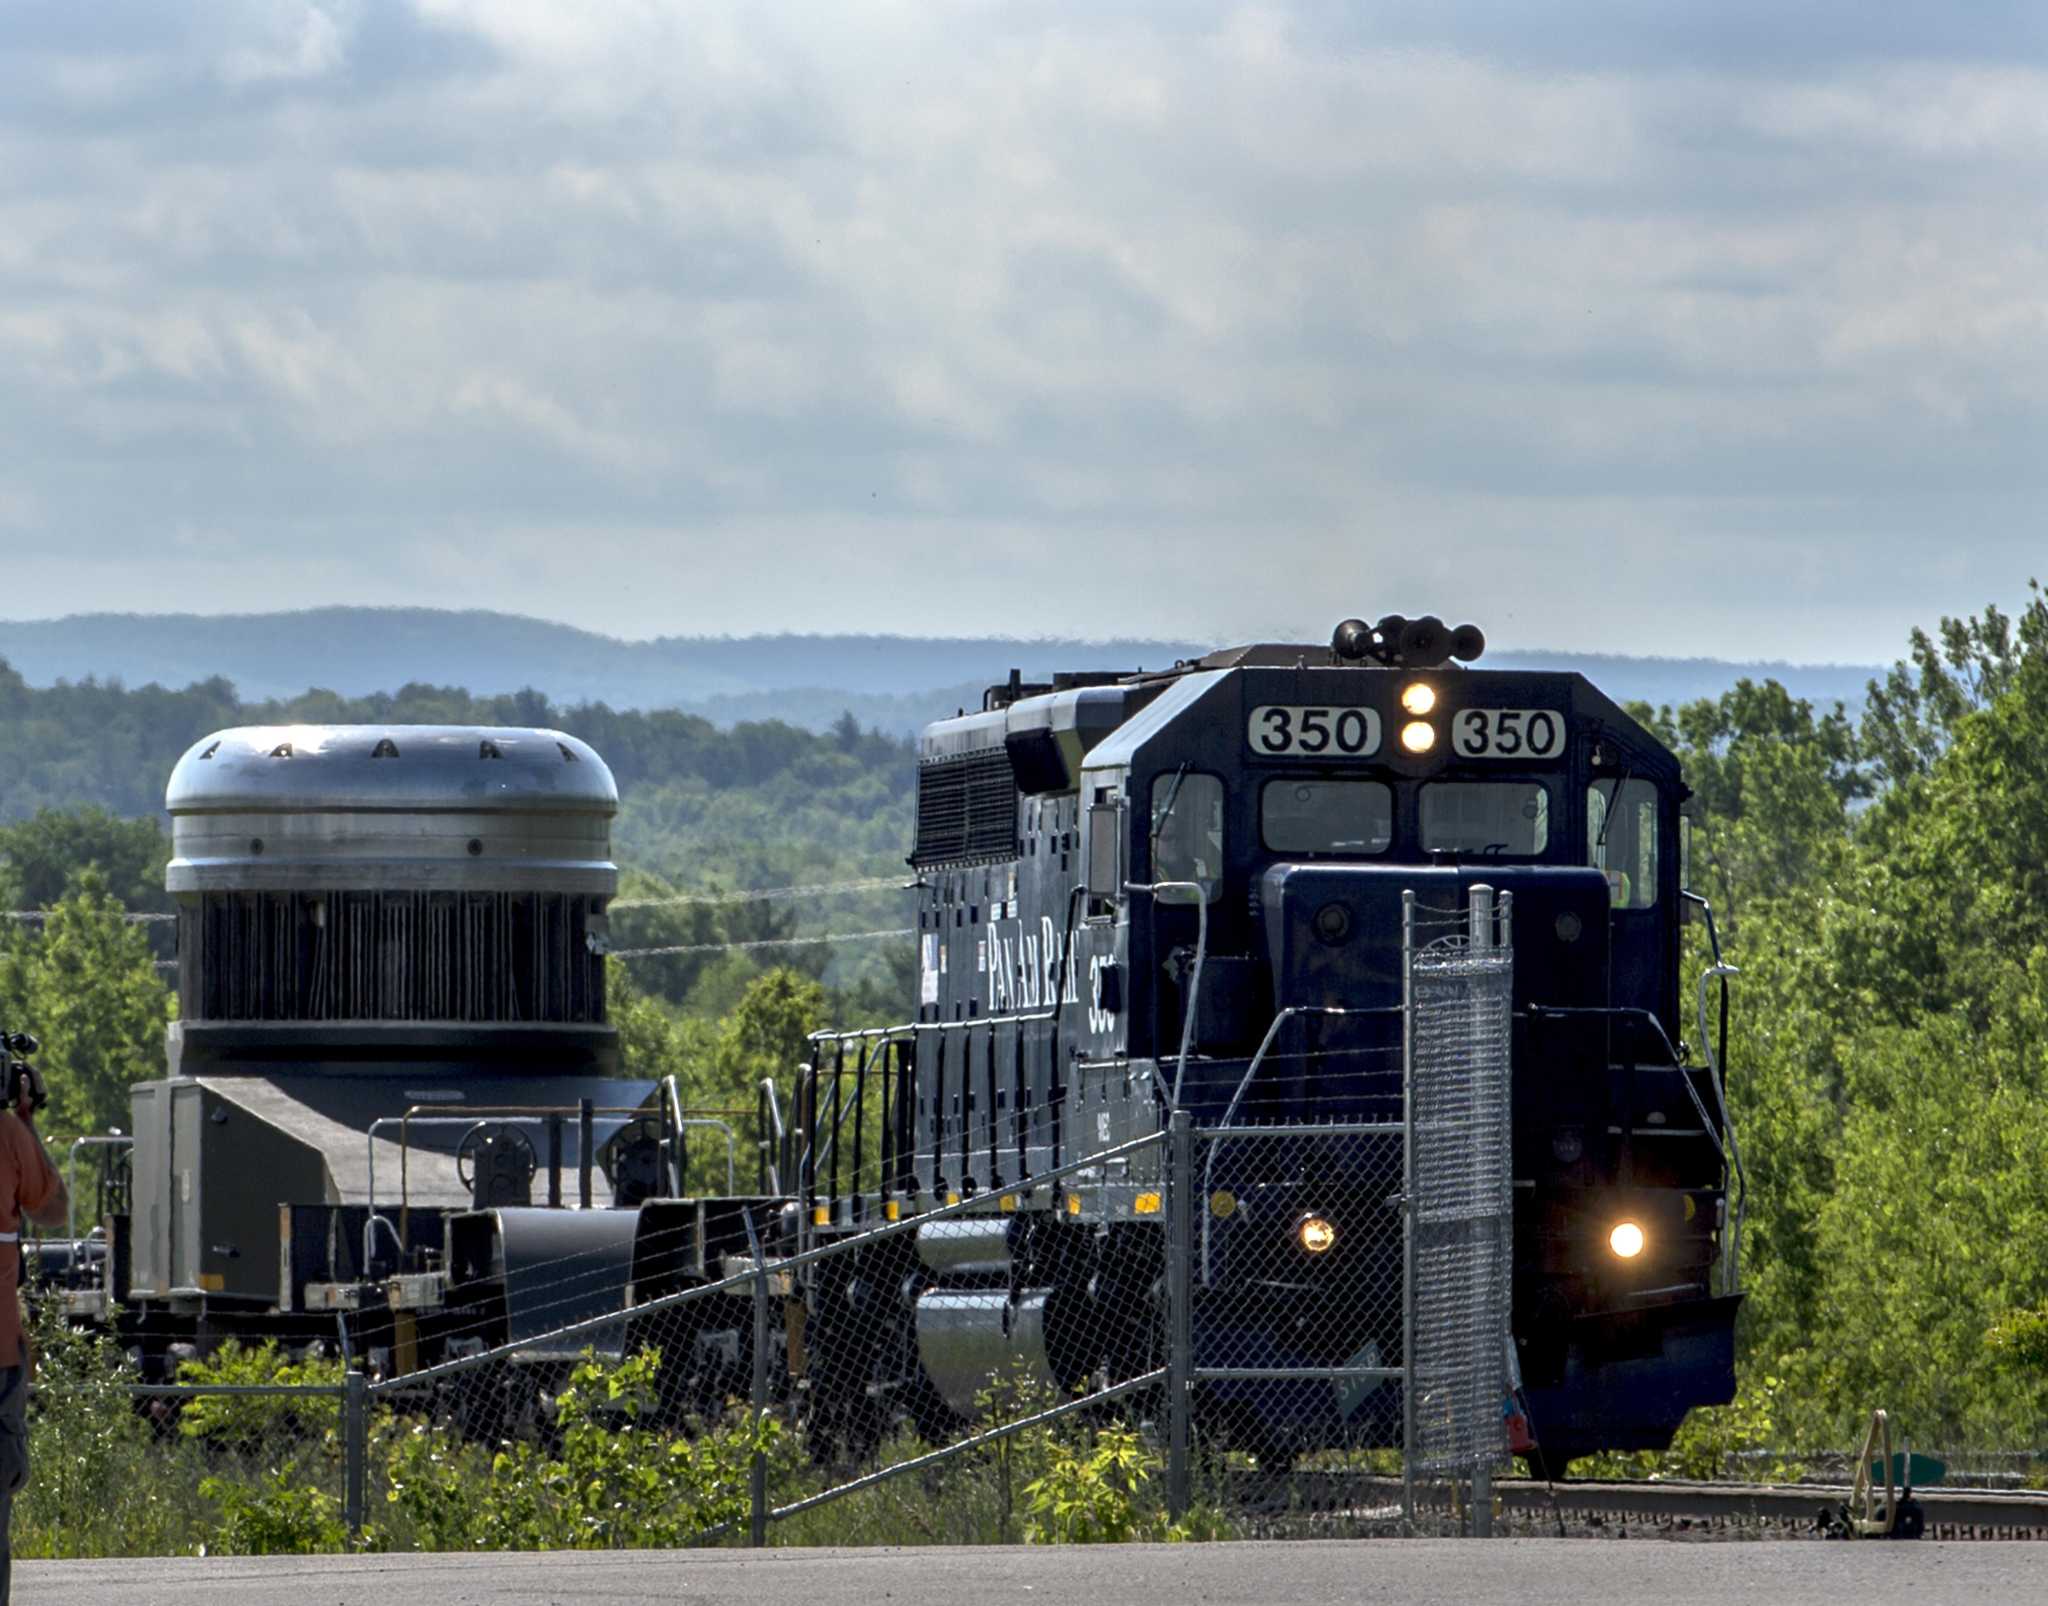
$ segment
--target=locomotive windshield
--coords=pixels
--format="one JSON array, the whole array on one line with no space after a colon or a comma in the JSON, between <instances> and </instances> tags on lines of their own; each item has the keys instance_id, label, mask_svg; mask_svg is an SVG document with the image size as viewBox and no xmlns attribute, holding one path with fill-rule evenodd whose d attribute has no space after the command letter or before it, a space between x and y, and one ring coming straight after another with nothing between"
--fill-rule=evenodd
<instances>
[{"instance_id":1,"label":"locomotive windshield","mask_svg":"<svg viewBox=\"0 0 2048 1606\"><path fill-rule=\"evenodd\" d=\"M1645 909L1655 906L1658 861L1657 794L1653 784L1640 778L1596 782L1588 788L1588 862L1606 873L1614 908Z\"/></svg>"},{"instance_id":2,"label":"locomotive windshield","mask_svg":"<svg viewBox=\"0 0 2048 1606\"><path fill-rule=\"evenodd\" d=\"M1330 781L1283 778L1267 781L1261 793L1261 828L1265 844L1270 850L1294 853L1343 853L1373 855L1384 853L1391 844L1393 829L1393 795L1390 786L1377 781L1349 780Z\"/></svg>"},{"instance_id":3,"label":"locomotive windshield","mask_svg":"<svg viewBox=\"0 0 2048 1606\"><path fill-rule=\"evenodd\" d=\"M1421 846L1424 850L1526 857L1541 855L1548 845L1550 805L1548 788L1536 782L1440 782L1423 786L1420 797Z\"/></svg>"},{"instance_id":4,"label":"locomotive windshield","mask_svg":"<svg viewBox=\"0 0 2048 1606\"><path fill-rule=\"evenodd\" d=\"M1224 788L1217 776L1184 770L1157 778L1153 785L1151 826L1153 877L1158 882L1195 882L1202 887L1204 900L1213 900L1219 890L1224 862ZM1164 890L1158 896L1166 902L1193 902L1187 890Z\"/></svg>"}]
</instances>

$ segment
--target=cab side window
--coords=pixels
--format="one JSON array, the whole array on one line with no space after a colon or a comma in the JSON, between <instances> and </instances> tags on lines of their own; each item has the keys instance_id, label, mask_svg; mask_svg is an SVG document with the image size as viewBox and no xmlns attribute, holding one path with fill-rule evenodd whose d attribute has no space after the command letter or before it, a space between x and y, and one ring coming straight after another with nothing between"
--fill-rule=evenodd
<instances>
[{"instance_id":1,"label":"cab side window","mask_svg":"<svg viewBox=\"0 0 2048 1606\"><path fill-rule=\"evenodd\" d=\"M1588 863L1604 872L1610 887L1610 902L1615 909L1649 909L1656 903L1660 846L1658 828L1659 800L1653 783L1638 779L1601 779L1588 787Z\"/></svg>"},{"instance_id":2,"label":"cab side window","mask_svg":"<svg viewBox=\"0 0 2048 1606\"><path fill-rule=\"evenodd\" d=\"M1155 778L1151 793L1152 878L1154 882L1193 882L1202 887L1202 901L1213 901L1221 888L1225 859L1224 787L1216 776L1182 770ZM1194 895L1184 888L1157 893L1161 902L1195 903Z\"/></svg>"}]
</instances>

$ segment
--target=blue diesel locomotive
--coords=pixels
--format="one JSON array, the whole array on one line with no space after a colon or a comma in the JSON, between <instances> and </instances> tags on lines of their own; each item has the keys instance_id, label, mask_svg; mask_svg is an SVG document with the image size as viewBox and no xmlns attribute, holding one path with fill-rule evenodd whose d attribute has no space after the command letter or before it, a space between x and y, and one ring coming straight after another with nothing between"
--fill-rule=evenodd
<instances>
[{"instance_id":1,"label":"blue diesel locomotive","mask_svg":"<svg viewBox=\"0 0 2048 1606\"><path fill-rule=\"evenodd\" d=\"M919 990L916 1021L875 1074L886 1086L880 1196L864 1200L800 1159L793 1189L807 1225L828 1236L887 1212L1015 1189L1019 1181L1162 1128L1177 1105L1194 1123L1366 1121L1398 1111L1399 1079L1365 1074L1399 1046L1403 896L1455 908L1476 883L1513 893L1513 1336L1527 1415L1550 1464L1595 1450L1664 1447L1689 1408L1733 1397L1734 1232L1728 1211L1730 1134L1716 1060L1682 1043L1681 918L1688 906L1680 847L1687 790L1672 752L1580 675L1471 669L1485 644L1477 628L1395 617L1341 624L1329 645L1239 646L1156 673L1083 673L992 687L981 710L931 724L920 745L913 867ZM1158 1194L1044 1190L1005 1197L981 1245L929 1244L885 1279L848 1271L811 1292L811 1396L815 1407L905 1389L920 1415L966 1415L993 1362L1007 1358L1067 1387L1157 1364L1151 1326L1131 1316L1156 1307L1161 1258ZM1303 1302L1378 1304L1400 1218L1382 1179L1330 1176L1286 1243L1205 1269L1193 1319L1199 1366L1327 1368L1357 1363L1359 1329L1287 1318ZM1205 1432L1274 1453L1313 1449L1346 1431L1330 1392L1210 1386ZM846 1044L825 1043L796 1113L815 1132L843 1116ZM912 1330L879 1354L873 1318L835 1319L907 1274ZM881 1424L847 1425L856 1446Z\"/></svg>"}]
</instances>

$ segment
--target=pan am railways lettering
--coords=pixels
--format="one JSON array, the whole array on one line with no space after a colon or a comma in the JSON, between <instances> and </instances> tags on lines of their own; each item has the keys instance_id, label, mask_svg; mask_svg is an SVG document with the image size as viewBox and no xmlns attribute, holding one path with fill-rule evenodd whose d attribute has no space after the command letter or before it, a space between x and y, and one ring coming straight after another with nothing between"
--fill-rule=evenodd
<instances>
[{"instance_id":1,"label":"pan am railways lettering","mask_svg":"<svg viewBox=\"0 0 2048 1606\"><path fill-rule=\"evenodd\" d=\"M1047 915L1039 917L1037 932L1028 931L1025 917L993 922L977 945L977 969L988 977L988 1005L992 1012L1014 1013L1046 1008L1057 989L1062 1004L1081 1003L1076 974L1076 956L1070 949L1066 956L1064 989L1056 988L1056 973L1060 965L1061 931L1053 919Z\"/></svg>"}]
</instances>

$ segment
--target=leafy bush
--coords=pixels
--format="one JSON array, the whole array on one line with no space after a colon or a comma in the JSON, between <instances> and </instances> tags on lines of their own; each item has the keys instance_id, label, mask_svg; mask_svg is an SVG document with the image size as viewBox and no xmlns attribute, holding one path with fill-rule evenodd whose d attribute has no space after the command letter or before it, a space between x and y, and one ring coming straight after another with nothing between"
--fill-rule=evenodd
<instances>
[{"instance_id":1,"label":"leafy bush","mask_svg":"<svg viewBox=\"0 0 2048 1606\"><path fill-rule=\"evenodd\" d=\"M181 1435L220 1449L271 1457L334 1432L338 1423L340 1401L335 1397L201 1395L185 1402L178 1422ZM295 1360L272 1339L252 1347L230 1338L205 1359L181 1362L177 1375L180 1384L335 1386L343 1382L343 1363L311 1353Z\"/></svg>"},{"instance_id":2,"label":"leafy bush","mask_svg":"<svg viewBox=\"0 0 2048 1606\"><path fill-rule=\"evenodd\" d=\"M2037 1307L2009 1312L1995 1323L1986 1336L1986 1345L1996 1360L2005 1367L2024 1373L2048 1372L2048 1304Z\"/></svg>"},{"instance_id":3,"label":"leafy bush","mask_svg":"<svg viewBox=\"0 0 2048 1606\"><path fill-rule=\"evenodd\" d=\"M1142 1539L1173 1540L1188 1536L1183 1528L1167 1525L1159 1502L1144 1495L1159 1469L1159 1456L1146 1447L1136 1430L1107 1425L1083 1441L1055 1440L1050 1444L1046 1471L1024 1487L1030 1519L1025 1534L1029 1543L1119 1543Z\"/></svg>"},{"instance_id":4,"label":"leafy bush","mask_svg":"<svg viewBox=\"0 0 2048 1606\"><path fill-rule=\"evenodd\" d=\"M492 1452L459 1441L440 1427L413 1423L386 1440L387 1502L396 1521L393 1529L424 1549L589 1549L681 1546L724 1524L744 1524L749 1512L749 1476L754 1450L772 1448L780 1427L771 1419L720 1428L691 1438L640 1425L655 1404L659 1351L645 1351L619 1362L596 1359L587 1351L554 1404L560 1451L556 1455L522 1441Z\"/></svg>"},{"instance_id":5,"label":"leafy bush","mask_svg":"<svg viewBox=\"0 0 2048 1606\"><path fill-rule=\"evenodd\" d=\"M203 1534L204 1510L192 1496L201 1463L197 1448L160 1435L127 1390L137 1379L115 1343L104 1335L71 1331L54 1313L44 1312L31 1325L38 1366L29 1412L31 1478L14 1505L13 1549L16 1556L43 1558L174 1553L191 1549Z\"/></svg>"},{"instance_id":6,"label":"leafy bush","mask_svg":"<svg viewBox=\"0 0 2048 1606\"><path fill-rule=\"evenodd\" d=\"M1800 1481L1808 1469L1783 1453L1793 1437L1786 1425L1787 1385L1776 1376L1751 1377L1739 1383L1736 1398L1726 1406L1696 1408L1688 1414L1664 1452L1611 1453L1574 1460L1570 1469L1572 1476L1606 1479L1665 1478L1698 1481L1741 1479L1779 1483Z\"/></svg>"},{"instance_id":7,"label":"leafy bush","mask_svg":"<svg viewBox=\"0 0 2048 1606\"><path fill-rule=\"evenodd\" d=\"M203 1548L204 1553L227 1555L315 1554L341 1550L348 1544L339 1497L315 1484L304 1483L293 1469L279 1466L249 1481L214 1474L201 1479L198 1492L218 1506L219 1520Z\"/></svg>"}]
</instances>

